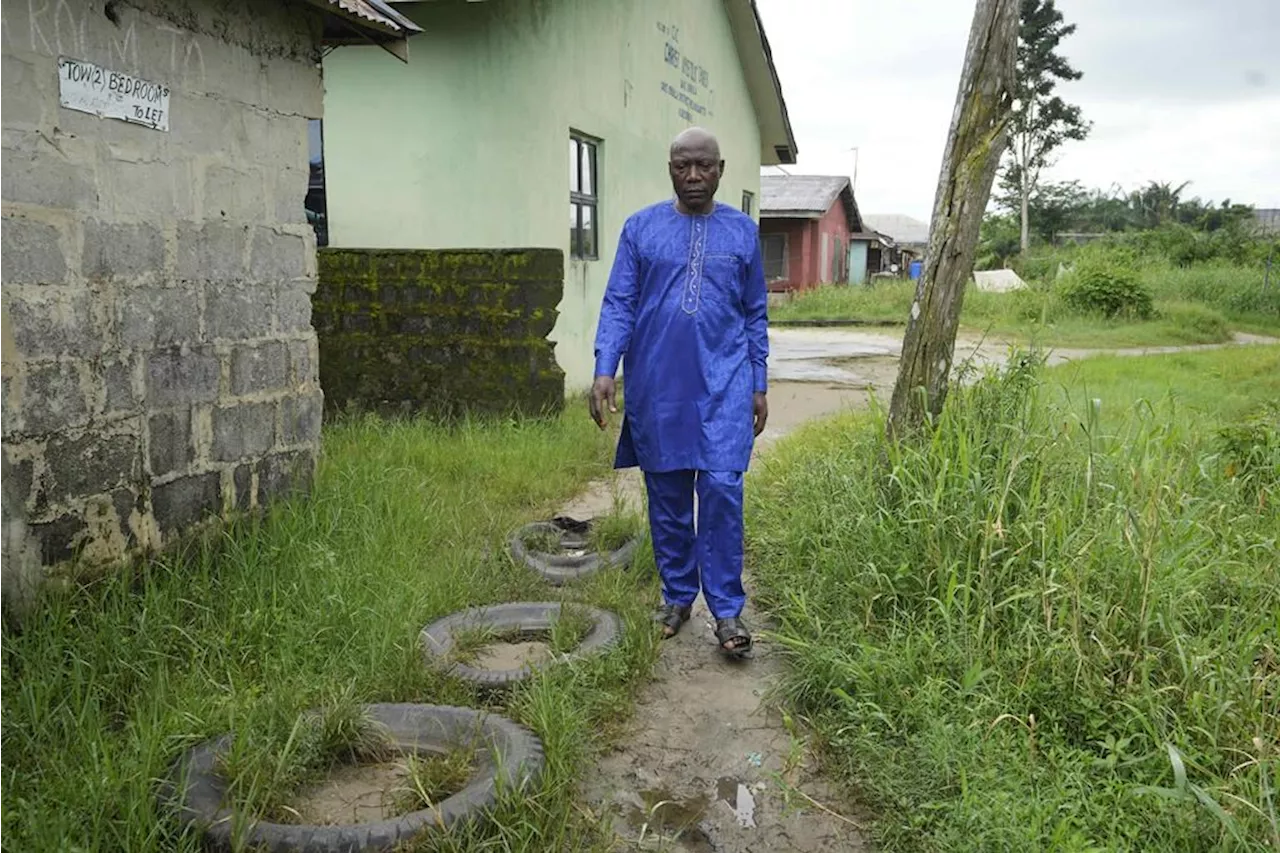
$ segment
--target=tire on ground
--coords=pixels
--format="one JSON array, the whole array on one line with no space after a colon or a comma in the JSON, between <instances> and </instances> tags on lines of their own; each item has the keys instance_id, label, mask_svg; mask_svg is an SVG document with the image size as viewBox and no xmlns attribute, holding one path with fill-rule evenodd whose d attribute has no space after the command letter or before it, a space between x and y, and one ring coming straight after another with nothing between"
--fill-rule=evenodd
<instances>
[{"instance_id":1,"label":"tire on ground","mask_svg":"<svg viewBox=\"0 0 1280 853\"><path fill-rule=\"evenodd\" d=\"M531 732L508 719L468 708L419 704L372 704L364 707L369 718L384 729L394 747L405 753L438 753L470 743L476 744L477 769L464 789L428 808L384 820L348 825L297 825L247 820L238 834L245 849L318 853L348 853L391 850L410 839L474 821L485 821L500 792L536 785L546 764L541 741ZM243 822L226 806L229 781L220 774L220 757L230 749L232 737L228 734L191 748L176 761L160 789L161 808L175 809L182 825L199 827L207 847L221 851L232 850L235 827Z\"/></svg>"},{"instance_id":2,"label":"tire on ground","mask_svg":"<svg viewBox=\"0 0 1280 853\"><path fill-rule=\"evenodd\" d=\"M470 609L446 616L428 625L421 633L424 654L429 665L448 668L453 675L489 689L501 689L529 678L534 670L599 654L617 645L621 638L621 619L613 612L578 604L568 605L585 612L592 623L588 633L573 651L557 657L553 664L527 665L517 669L495 670L480 668L449 660L455 648L455 634L461 630L489 629L501 633L533 634L549 631L561 612L562 604L558 602L516 602Z\"/></svg>"},{"instance_id":3,"label":"tire on ground","mask_svg":"<svg viewBox=\"0 0 1280 853\"><path fill-rule=\"evenodd\" d=\"M512 558L537 572L554 585L559 586L590 575L607 566L624 568L630 565L638 550L640 542L640 536L634 536L618 549L607 554L560 555L532 552L525 543L525 537L540 534L561 534L561 529L551 522L534 522L517 530L510 538L509 547Z\"/></svg>"}]
</instances>

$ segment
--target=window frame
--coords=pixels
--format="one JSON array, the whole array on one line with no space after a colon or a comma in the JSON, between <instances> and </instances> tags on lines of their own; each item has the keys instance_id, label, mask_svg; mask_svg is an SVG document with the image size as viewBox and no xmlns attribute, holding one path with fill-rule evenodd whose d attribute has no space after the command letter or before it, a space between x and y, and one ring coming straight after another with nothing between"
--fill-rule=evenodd
<instances>
[{"instance_id":1,"label":"window frame","mask_svg":"<svg viewBox=\"0 0 1280 853\"><path fill-rule=\"evenodd\" d=\"M578 190L574 189L574 175L570 175L569 201L572 218L569 255L572 260L600 260L599 168L601 139L571 130L569 136L576 160ZM590 209L591 252L587 254L584 245L583 209ZM584 160L589 173L591 193L582 192Z\"/></svg>"},{"instance_id":2,"label":"window frame","mask_svg":"<svg viewBox=\"0 0 1280 853\"><path fill-rule=\"evenodd\" d=\"M314 231L318 249L329 245L329 238L327 208L327 192L324 168L324 123L322 119L308 119L308 181L303 200L303 207L308 223ZM319 183L312 186L317 178Z\"/></svg>"},{"instance_id":3,"label":"window frame","mask_svg":"<svg viewBox=\"0 0 1280 853\"><path fill-rule=\"evenodd\" d=\"M754 216L755 194L748 190L742 190L742 202L741 211L750 216Z\"/></svg>"},{"instance_id":4,"label":"window frame","mask_svg":"<svg viewBox=\"0 0 1280 853\"><path fill-rule=\"evenodd\" d=\"M789 235L782 233L760 234L762 262L767 282L784 281L789 280ZM770 276L768 254L765 250L765 243L770 240L780 240L782 245L781 260L781 275L775 276Z\"/></svg>"}]
</instances>

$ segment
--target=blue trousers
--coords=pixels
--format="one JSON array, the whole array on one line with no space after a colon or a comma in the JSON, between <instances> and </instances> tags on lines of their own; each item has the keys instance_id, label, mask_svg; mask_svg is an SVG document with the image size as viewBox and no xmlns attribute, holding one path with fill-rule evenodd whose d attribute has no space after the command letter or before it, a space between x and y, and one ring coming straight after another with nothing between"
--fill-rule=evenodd
<instances>
[{"instance_id":1,"label":"blue trousers","mask_svg":"<svg viewBox=\"0 0 1280 853\"><path fill-rule=\"evenodd\" d=\"M745 593L742 582L744 555L743 522L743 472L681 471L656 473L645 472L651 537L665 602L679 606L693 605L700 588L713 616L718 619L739 616L745 604ZM696 491L699 513L695 530L694 497Z\"/></svg>"}]
</instances>

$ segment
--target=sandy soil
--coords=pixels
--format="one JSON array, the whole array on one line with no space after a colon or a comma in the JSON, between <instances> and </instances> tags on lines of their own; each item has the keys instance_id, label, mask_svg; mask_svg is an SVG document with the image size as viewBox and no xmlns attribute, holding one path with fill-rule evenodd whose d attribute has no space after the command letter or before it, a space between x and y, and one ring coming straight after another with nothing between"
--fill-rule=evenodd
<instances>
[{"instance_id":1,"label":"sandy soil","mask_svg":"<svg viewBox=\"0 0 1280 853\"><path fill-rule=\"evenodd\" d=\"M349 824L376 821L397 815L393 805L397 792L407 788L408 782L403 760L370 764L349 765L335 768L321 784L301 792L289 806L297 815L296 823L327 825Z\"/></svg>"}]
</instances>

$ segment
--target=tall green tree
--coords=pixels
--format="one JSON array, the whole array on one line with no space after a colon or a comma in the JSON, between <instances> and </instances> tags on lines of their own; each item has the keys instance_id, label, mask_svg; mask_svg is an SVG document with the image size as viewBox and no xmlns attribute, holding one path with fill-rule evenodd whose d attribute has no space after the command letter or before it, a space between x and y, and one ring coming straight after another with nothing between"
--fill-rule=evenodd
<instances>
[{"instance_id":1,"label":"tall green tree","mask_svg":"<svg viewBox=\"0 0 1280 853\"><path fill-rule=\"evenodd\" d=\"M1067 103L1054 92L1059 82L1078 80L1083 76L1059 52L1061 42L1075 31L1076 25L1066 23L1052 0L1021 0L1019 36L1016 63L1015 107L1011 118L1009 156L1005 180L1017 187L1020 205L1021 249L1027 251L1030 235L1029 206L1043 169L1052 162L1052 153L1068 140L1083 140L1092 125L1083 119L1079 106Z\"/></svg>"}]
</instances>

